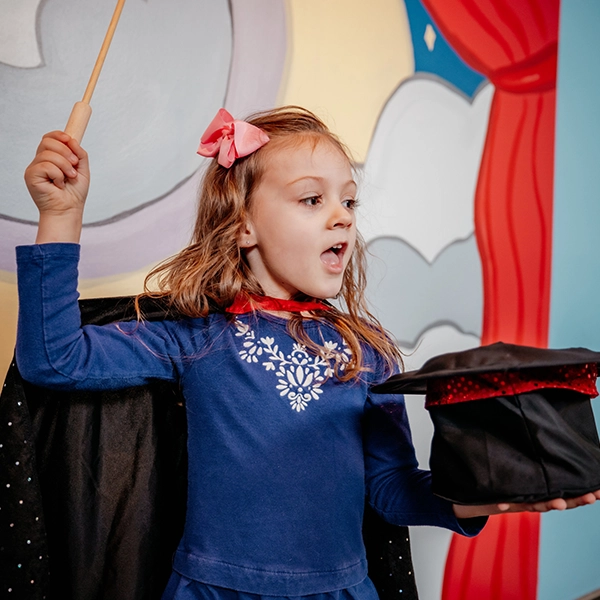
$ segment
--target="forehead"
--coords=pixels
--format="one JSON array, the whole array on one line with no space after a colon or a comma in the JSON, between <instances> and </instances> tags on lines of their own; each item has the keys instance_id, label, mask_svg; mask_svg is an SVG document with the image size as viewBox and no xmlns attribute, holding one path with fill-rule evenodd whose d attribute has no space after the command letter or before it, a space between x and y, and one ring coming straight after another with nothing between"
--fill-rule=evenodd
<instances>
[{"instance_id":1,"label":"forehead","mask_svg":"<svg viewBox=\"0 0 600 600\"><path fill-rule=\"evenodd\" d=\"M262 180L285 182L291 182L304 177L313 177L352 180L352 166L348 157L334 142L323 136L313 135L293 140L284 138L272 140L265 148L265 167Z\"/></svg>"}]
</instances>

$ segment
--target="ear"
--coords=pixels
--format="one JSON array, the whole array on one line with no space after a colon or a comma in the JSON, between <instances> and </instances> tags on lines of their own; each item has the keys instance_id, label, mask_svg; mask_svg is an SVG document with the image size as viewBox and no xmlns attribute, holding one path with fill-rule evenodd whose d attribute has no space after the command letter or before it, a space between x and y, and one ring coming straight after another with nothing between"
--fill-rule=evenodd
<instances>
[{"instance_id":1,"label":"ear","mask_svg":"<svg viewBox=\"0 0 600 600\"><path fill-rule=\"evenodd\" d=\"M247 219L238 239L238 246L241 248L249 249L257 245L257 241L254 227L250 219Z\"/></svg>"}]
</instances>

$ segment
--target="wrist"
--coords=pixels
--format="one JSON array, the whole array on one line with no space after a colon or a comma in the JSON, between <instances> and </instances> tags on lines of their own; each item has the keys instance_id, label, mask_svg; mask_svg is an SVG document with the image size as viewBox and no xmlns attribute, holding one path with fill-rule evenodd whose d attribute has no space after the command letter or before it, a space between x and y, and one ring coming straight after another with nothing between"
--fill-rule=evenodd
<instances>
[{"instance_id":1,"label":"wrist","mask_svg":"<svg viewBox=\"0 0 600 600\"><path fill-rule=\"evenodd\" d=\"M83 210L77 209L72 209L60 212L46 211L40 212L36 244L40 244L58 242L66 242L79 243L81 234L83 215Z\"/></svg>"},{"instance_id":2,"label":"wrist","mask_svg":"<svg viewBox=\"0 0 600 600\"><path fill-rule=\"evenodd\" d=\"M474 505L463 505L453 504L452 506L454 514L457 519L469 519L484 516L491 514L491 506L489 505L482 506Z\"/></svg>"}]
</instances>

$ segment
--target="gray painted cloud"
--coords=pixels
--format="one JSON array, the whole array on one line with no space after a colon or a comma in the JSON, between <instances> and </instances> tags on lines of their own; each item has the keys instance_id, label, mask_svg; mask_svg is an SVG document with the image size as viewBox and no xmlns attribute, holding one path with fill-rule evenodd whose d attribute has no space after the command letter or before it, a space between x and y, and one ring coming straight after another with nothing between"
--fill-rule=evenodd
<instances>
[{"instance_id":1,"label":"gray painted cloud","mask_svg":"<svg viewBox=\"0 0 600 600\"><path fill-rule=\"evenodd\" d=\"M421 255L406 243L396 238L378 238L369 244L368 297L381 321L404 347L413 347L423 331L435 325L451 323L460 331L480 337L483 304L480 262L474 235L466 240L454 243L444 250L431 265Z\"/></svg>"}]
</instances>

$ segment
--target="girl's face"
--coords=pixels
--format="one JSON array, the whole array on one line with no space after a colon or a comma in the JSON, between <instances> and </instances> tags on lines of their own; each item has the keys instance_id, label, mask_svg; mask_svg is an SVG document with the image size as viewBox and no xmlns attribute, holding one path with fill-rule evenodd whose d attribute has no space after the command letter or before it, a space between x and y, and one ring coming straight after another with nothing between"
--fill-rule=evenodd
<instances>
[{"instance_id":1,"label":"girl's face","mask_svg":"<svg viewBox=\"0 0 600 600\"><path fill-rule=\"evenodd\" d=\"M298 292L320 299L335 297L340 291L344 273L355 245L356 231L354 207L357 189L348 160L345 155L328 140L309 139L297 145L273 144L267 151L267 167L260 183L254 193L251 213L239 242L240 246L246 249L249 266L267 295L280 298L289 298Z\"/></svg>"}]
</instances>

